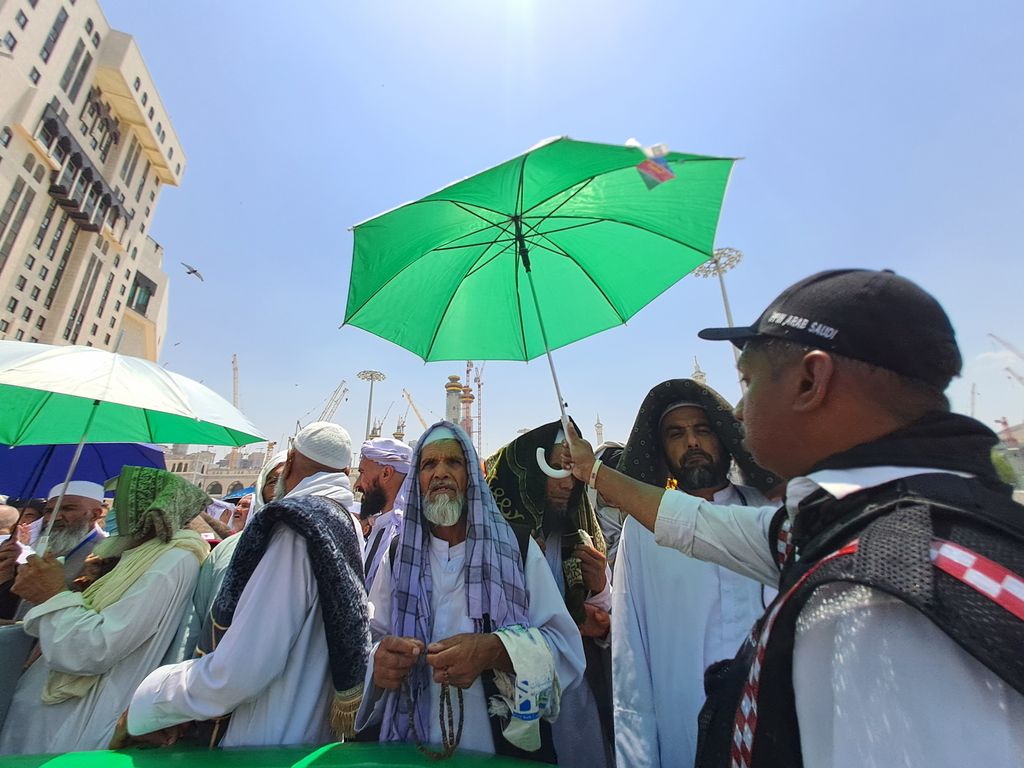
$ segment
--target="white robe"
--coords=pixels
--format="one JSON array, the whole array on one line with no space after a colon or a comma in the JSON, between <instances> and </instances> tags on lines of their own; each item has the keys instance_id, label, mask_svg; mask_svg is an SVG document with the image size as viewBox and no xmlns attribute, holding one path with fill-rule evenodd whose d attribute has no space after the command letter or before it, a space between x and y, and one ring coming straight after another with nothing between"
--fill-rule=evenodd
<instances>
[{"instance_id":1,"label":"white robe","mask_svg":"<svg viewBox=\"0 0 1024 768\"><path fill-rule=\"evenodd\" d=\"M798 619L794 648L793 681L804 765L855 768L862 766L1019 766L1024 749L1024 697L969 654L917 610L878 591L859 586L835 584L814 592ZM767 535L773 509L717 505L677 492L667 492L662 499L655 527L657 543L767 580L778 577ZM943 470L897 467L872 467L848 470L827 470L788 482L787 503L791 516L805 497L821 487L837 498L903 477Z\"/></svg>"},{"instance_id":2,"label":"white robe","mask_svg":"<svg viewBox=\"0 0 1024 768\"><path fill-rule=\"evenodd\" d=\"M552 737L560 765L572 768L603 768L611 765L611 757L605 746L597 701L589 683L584 679L570 690L564 691L561 702L563 715L552 726ZM562 555L562 534L556 532L548 535L545 541L544 554L560 594L564 601L564 579ZM602 591L587 598L586 603L607 612L612 610L612 583L610 570L606 565L606 585ZM607 641L597 641L607 648Z\"/></svg>"},{"instance_id":3,"label":"white robe","mask_svg":"<svg viewBox=\"0 0 1024 768\"><path fill-rule=\"evenodd\" d=\"M21 677L0 739L0 753L40 753L107 748L116 724L142 679L158 666L177 629L183 609L190 598L200 566L195 555L175 547L164 554L126 592L122 598L99 613L84 607L81 593L64 591L30 610L25 618L24 631L40 639L42 655ZM51 705L43 704L40 697L50 670L102 676L86 696Z\"/></svg>"},{"instance_id":4,"label":"white robe","mask_svg":"<svg viewBox=\"0 0 1024 768\"><path fill-rule=\"evenodd\" d=\"M372 580L380 566L384 556L388 552L391 542L399 530L392 525L401 517L401 511L392 509L381 513L375 517L368 535L363 553L364 565L367 585L372 585Z\"/></svg>"},{"instance_id":5,"label":"white robe","mask_svg":"<svg viewBox=\"0 0 1024 768\"><path fill-rule=\"evenodd\" d=\"M623 527L615 569L612 620L612 644L616 757L620 766L661 766L692 765L697 745L697 716L705 700L703 673L711 663L733 657L764 609L761 584L714 564L699 561L657 544L653 534L629 516ZM742 503L735 487L731 485L715 494L715 504ZM762 506L768 502L757 490L743 486L741 490L748 503Z\"/></svg>"},{"instance_id":6,"label":"white robe","mask_svg":"<svg viewBox=\"0 0 1024 768\"><path fill-rule=\"evenodd\" d=\"M330 740L329 711L334 692L329 670L327 643L316 582L304 539L285 525L277 525L266 550L242 593L231 624L214 653L157 669L142 682L131 701L128 724L131 734L142 734L191 720L206 720L233 713L221 746L260 746L323 743Z\"/></svg>"},{"instance_id":7,"label":"white robe","mask_svg":"<svg viewBox=\"0 0 1024 768\"><path fill-rule=\"evenodd\" d=\"M568 613L552 578L551 572L538 546L531 538L526 559L525 580L529 604L529 618L531 625L539 629L549 644L554 658L556 675L563 691L579 683L586 664L578 629ZM436 642L457 634L474 632L473 622L468 616L464 573L466 542L450 547L445 541L431 536L429 555L432 581L431 608L433 615L433 635L429 642ZM373 642L365 682L365 694L357 719L359 729L381 722L384 710L383 690L373 685L373 656L382 637L391 634L392 572L389 553L382 561L369 596L371 634ZM493 753L494 747L483 686L479 679L464 691L464 730L460 748ZM429 742L436 745L441 743L439 720L440 685L432 682L429 693L431 705Z\"/></svg>"}]
</instances>

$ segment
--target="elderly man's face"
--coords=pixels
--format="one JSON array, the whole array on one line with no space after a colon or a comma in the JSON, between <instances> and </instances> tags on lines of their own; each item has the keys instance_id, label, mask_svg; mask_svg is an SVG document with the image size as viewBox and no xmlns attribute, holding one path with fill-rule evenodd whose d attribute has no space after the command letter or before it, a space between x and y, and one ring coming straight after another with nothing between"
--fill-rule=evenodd
<instances>
[{"instance_id":1,"label":"elderly man's face","mask_svg":"<svg viewBox=\"0 0 1024 768\"><path fill-rule=\"evenodd\" d=\"M669 470L683 488L693 490L714 487L725 482L729 462L723 455L721 443L709 424L705 411L701 408L687 406L673 409L661 420L660 433L665 460Z\"/></svg>"},{"instance_id":2,"label":"elderly man's face","mask_svg":"<svg viewBox=\"0 0 1024 768\"><path fill-rule=\"evenodd\" d=\"M433 501L445 494L450 498L464 497L468 487L468 473L464 452L456 440L441 440L425 446L420 453L419 474L421 496L426 501Z\"/></svg>"},{"instance_id":3,"label":"elderly man's face","mask_svg":"<svg viewBox=\"0 0 1024 768\"><path fill-rule=\"evenodd\" d=\"M264 504L268 504L273 501L277 483L282 474L285 465L284 462L271 469L267 476L264 484L261 490L262 499Z\"/></svg>"},{"instance_id":4,"label":"elderly man's face","mask_svg":"<svg viewBox=\"0 0 1024 768\"><path fill-rule=\"evenodd\" d=\"M102 503L96 500L74 495L65 495L63 500L58 518L52 527L54 531L66 529L83 529L91 527L104 513ZM45 508L44 515L48 520L56 506L57 498L49 499Z\"/></svg>"}]
</instances>

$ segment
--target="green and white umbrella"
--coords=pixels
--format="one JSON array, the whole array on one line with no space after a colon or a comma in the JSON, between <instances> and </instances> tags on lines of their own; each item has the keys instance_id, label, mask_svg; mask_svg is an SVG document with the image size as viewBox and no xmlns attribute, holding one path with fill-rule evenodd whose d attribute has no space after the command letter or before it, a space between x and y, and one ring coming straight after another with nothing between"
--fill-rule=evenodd
<instances>
[{"instance_id":1,"label":"green and white umbrella","mask_svg":"<svg viewBox=\"0 0 1024 768\"><path fill-rule=\"evenodd\" d=\"M267 439L239 410L208 388L188 378L166 371L154 362L84 346L58 346L0 340L0 443L14 446L40 444L79 444L66 477L71 477L85 443L136 442L239 446Z\"/></svg>"},{"instance_id":2,"label":"green and white umbrella","mask_svg":"<svg viewBox=\"0 0 1024 768\"><path fill-rule=\"evenodd\" d=\"M425 360L528 360L547 354L565 423L564 405L549 351L625 322L688 273L712 257L720 210L734 159L558 139L541 144L518 157L355 226L353 262L344 324L354 325L408 349Z\"/></svg>"}]
</instances>

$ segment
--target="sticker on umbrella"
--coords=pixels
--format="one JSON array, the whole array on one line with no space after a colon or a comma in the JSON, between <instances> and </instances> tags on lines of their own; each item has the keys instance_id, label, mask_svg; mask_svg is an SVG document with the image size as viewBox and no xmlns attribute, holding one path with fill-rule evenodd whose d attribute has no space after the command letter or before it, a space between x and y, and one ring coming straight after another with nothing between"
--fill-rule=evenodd
<instances>
[{"instance_id":1,"label":"sticker on umbrella","mask_svg":"<svg viewBox=\"0 0 1024 768\"><path fill-rule=\"evenodd\" d=\"M636 166L644 182L649 190L653 189L662 183L675 178L675 174L669 167L667 159L668 150L666 144L658 144L648 148L640 147L648 158Z\"/></svg>"}]
</instances>

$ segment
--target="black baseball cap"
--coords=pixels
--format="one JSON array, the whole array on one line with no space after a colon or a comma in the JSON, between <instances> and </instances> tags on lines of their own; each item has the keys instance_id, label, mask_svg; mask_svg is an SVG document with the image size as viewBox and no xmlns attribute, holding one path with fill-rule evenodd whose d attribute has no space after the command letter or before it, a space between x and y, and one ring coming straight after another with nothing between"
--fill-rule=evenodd
<instances>
[{"instance_id":1,"label":"black baseball cap","mask_svg":"<svg viewBox=\"0 0 1024 768\"><path fill-rule=\"evenodd\" d=\"M828 351L886 369L942 390L961 372L962 359L951 323L938 301L915 283L888 270L880 271L847 269L821 272L804 279L783 291L750 327L710 328L699 331L699 338L710 340L728 340L741 349L746 342L760 338L780 338L801 345Z\"/></svg>"}]
</instances>

